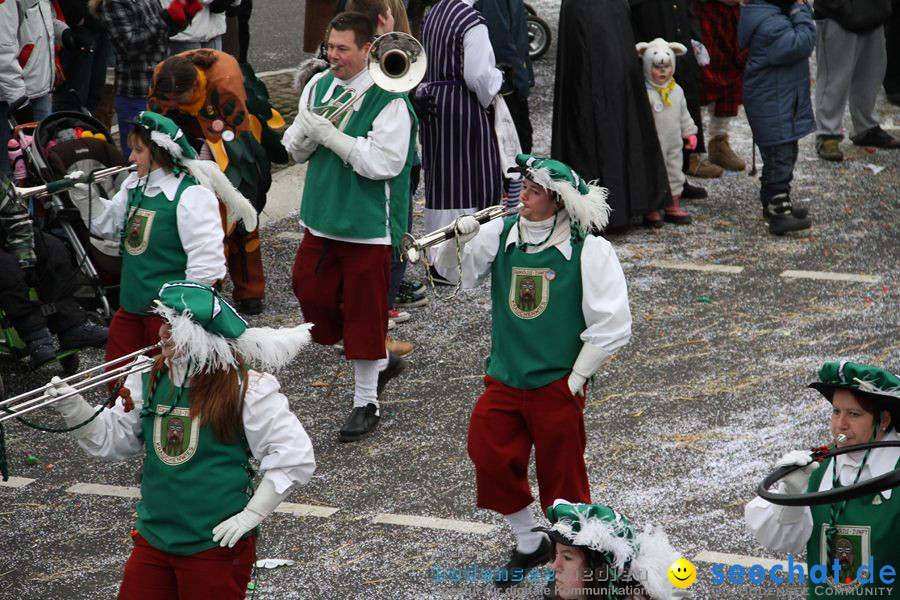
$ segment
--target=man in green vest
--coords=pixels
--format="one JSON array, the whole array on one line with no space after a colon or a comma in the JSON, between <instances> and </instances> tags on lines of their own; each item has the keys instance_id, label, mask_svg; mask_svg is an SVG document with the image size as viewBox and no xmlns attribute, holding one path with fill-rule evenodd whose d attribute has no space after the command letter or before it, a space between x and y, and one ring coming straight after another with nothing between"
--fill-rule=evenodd
<instances>
[{"instance_id":1,"label":"man in green vest","mask_svg":"<svg viewBox=\"0 0 900 600\"><path fill-rule=\"evenodd\" d=\"M830 504L811 506L779 506L757 497L745 506L745 521L759 542L767 548L796 555L806 548L808 569L805 575L809 598L835 597L841 595L877 595L884 598L900 598L900 587L895 579L900 566L900 548L896 542L900 520L900 498L893 498L893 489L887 489L873 495L869 494ZM820 392L831 403L831 433L837 447L853 446L873 442L900 440L896 428L900 412L900 378L883 368L841 361L825 363L819 371L819 380L808 385ZM779 482L779 492L792 495L845 487L884 475L900 467L900 447L882 447L840 454L821 463L812 459L810 451L796 450L785 454L777 463L778 467L796 465L805 467L791 472Z\"/></svg>"},{"instance_id":2,"label":"man in green vest","mask_svg":"<svg viewBox=\"0 0 900 600\"><path fill-rule=\"evenodd\" d=\"M526 570L550 560L550 541L543 533L533 531L538 525L529 507L533 501L527 475L530 452L534 446L541 508L544 512L557 498L590 504L590 489L584 459L586 440L584 419L585 385L607 358L628 342L631 334L631 318L624 275L611 243L591 232L601 230L608 222L607 189L588 183L566 165L556 160L521 154L515 158L525 177L518 214L480 226L472 215L457 219L457 237L438 248L434 266L442 276L455 283L461 276L463 287L473 287L490 273L491 279L492 311L491 353L487 360L485 390L474 407L469 427L468 450L476 469L477 506L503 514L517 535L517 544L506 567L508 576L494 581L501 588L521 581Z\"/></svg>"},{"instance_id":3,"label":"man in green vest","mask_svg":"<svg viewBox=\"0 0 900 600\"><path fill-rule=\"evenodd\" d=\"M297 118L285 134L282 142L298 163L309 162L299 216L305 232L293 266L292 283L306 321L314 324L312 335L315 342L329 346L343 340L345 358L353 362L355 385L352 411L339 433L342 442L356 441L372 432L380 421L379 398L386 383L404 370L407 362L385 349L391 252L407 229L410 172L414 156L417 120L406 94L388 92L374 84L367 68L367 56L374 34L373 23L361 13L341 13L330 22L326 40L330 69L313 77L302 91ZM357 96L353 106L338 118L320 108L343 95Z\"/></svg>"}]
</instances>

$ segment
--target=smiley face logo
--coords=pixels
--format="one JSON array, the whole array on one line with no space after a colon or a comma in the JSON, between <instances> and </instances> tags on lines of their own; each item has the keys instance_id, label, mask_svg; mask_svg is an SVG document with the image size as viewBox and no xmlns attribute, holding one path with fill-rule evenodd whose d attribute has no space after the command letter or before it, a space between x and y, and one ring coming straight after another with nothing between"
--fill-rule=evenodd
<instances>
[{"instance_id":1,"label":"smiley face logo","mask_svg":"<svg viewBox=\"0 0 900 600\"><path fill-rule=\"evenodd\" d=\"M674 587L681 588L687 588L692 585L696 578L696 570L693 564L683 558L681 558L670 566L667 572L669 580Z\"/></svg>"}]
</instances>

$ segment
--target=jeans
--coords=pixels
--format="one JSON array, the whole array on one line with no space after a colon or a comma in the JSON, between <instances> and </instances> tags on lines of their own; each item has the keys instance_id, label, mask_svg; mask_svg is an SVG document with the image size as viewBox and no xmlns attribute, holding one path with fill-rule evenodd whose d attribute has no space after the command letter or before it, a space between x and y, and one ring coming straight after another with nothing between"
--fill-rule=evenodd
<instances>
[{"instance_id":1,"label":"jeans","mask_svg":"<svg viewBox=\"0 0 900 600\"><path fill-rule=\"evenodd\" d=\"M52 111L51 106L51 94L49 93L41 97L29 100L29 104L31 105L33 113L33 117L35 121L41 121L45 118L50 115Z\"/></svg>"},{"instance_id":2,"label":"jeans","mask_svg":"<svg viewBox=\"0 0 900 600\"><path fill-rule=\"evenodd\" d=\"M115 95L115 107L119 130L120 142L123 155L127 158L130 154L127 140L130 133L134 127L134 122L138 114L146 109L146 98L133 98L125 96Z\"/></svg>"},{"instance_id":3,"label":"jeans","mask_svg":"<svg viewBox=\"0 0 900 600\"><path fill-rule=\"evenodd\" d=\"M780 194L790 194L790 186L793 176L793 170L798 157L799 144L797 140L787 143L769 146L759 146L763 164L761 179L760 199L764 207L768 205L773 197Z\"/></svg>"}]
</instances>

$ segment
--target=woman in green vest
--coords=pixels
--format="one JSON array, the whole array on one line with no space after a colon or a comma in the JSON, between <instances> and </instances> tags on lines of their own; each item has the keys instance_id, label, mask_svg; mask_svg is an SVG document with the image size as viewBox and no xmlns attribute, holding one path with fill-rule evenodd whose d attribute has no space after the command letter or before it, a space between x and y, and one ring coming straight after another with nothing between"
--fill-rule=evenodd
<instances>
[{"instance_id":1,"label":"woman in green vest","mask_svg":"<svg viewBox=\"0 0 900 600\"><path fill-rule=\"evenodd\" d=\"M159 291L154 313L164 321L158 332L164 346L149 371L133 373L125 380L130 399L92 418L97 410L77 394L54 403L81 446L91 456L117 461L138 454L144 455L140 499L137 504L137 521L131 535L135 546L125 566L119 599L243 599L252 571L256 527L287 497L293 485L308 483L316 467L311 441L291 409L274 376L263 371L281 368L293 360L310 339L309 324L280 329L251 328L211 286L184 280L165 283ZM250 457L257 459L264 476L254 490ZM73 393L73 389L54 377L51 395Z\"/></svg>"},{"instance_id":2,"label":"woman in green vest","mask_svg":"<svg viewBox=\"0 0 900 600\"><path fill-rule=\"evenodd\" d=\"M110 200L100 199L101 206L91 219L91 231L101 237L120 240L122 264L118 309L111 322L106 357L110 361L157 342L160 318L149 311L162 283L178 279L188 279L214 284L225 276L224 231L219 213L217 195L226 204L230 223L240 220L255 227L257 213L248 200L236 190L213 162L196 160L196 155L183 133L171 119L149 111L138 114L136 125L127 138L132 150L129 159L137 168L124 181L118 193Z\"/></svg>"},{"instance_id":3,"label":"woman in green vest","mask_svg":"<svg viewBox=\"0 0 900 600\"><path fill-rule=\"evenodd\" d=\"M809 598L833 597L839 594L876 594L885 598L900 598L900 585L895 578L900 567L900 546L896 543L900 530L900 497L893 496L893 489L836 503L806 507L778 506L757 497L745 507L745 520L759 542L769 549L797 554L806 546L808 567L805 573ZM809 384L831 402L831 433L838 448L876 441L895 441L899 439L896 428L897 419L900 415L900 378L885 369L843 361L825 363L819 372L819 381ZM900 468L900 447L884 447L845 453L819 463L811 459L809 451L791 451L779 460L778 466L800 465L804 467L789 474L779 482L780 492L788 494L823 491L862 482ZM834 570L835 560L840 565L836 580Z\"/></svg>"}]
</instances>

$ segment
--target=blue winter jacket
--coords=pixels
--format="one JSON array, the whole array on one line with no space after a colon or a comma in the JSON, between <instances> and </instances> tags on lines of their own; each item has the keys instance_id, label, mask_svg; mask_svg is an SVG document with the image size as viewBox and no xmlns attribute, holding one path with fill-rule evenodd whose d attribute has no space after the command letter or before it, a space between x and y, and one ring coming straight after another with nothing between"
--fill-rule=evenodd
<instances>
[{"instance_id":1,"label":"blue winter jacket","mask_svg":"<svg viewBox=\"0 0 900 600\"><path fill-rule=\"evenodd\" d=\"M784 15L778 7L761 0L751 0L741 7L738 35L740 45L749 49L743 80L743 104L756 144L766 146L781 144L797 140L814 131L815 124L810 97L810 81L809 58L815 46L816 34L811 8L806 4L792 6L790 17Z\"/></svg>"}]
</instances>

